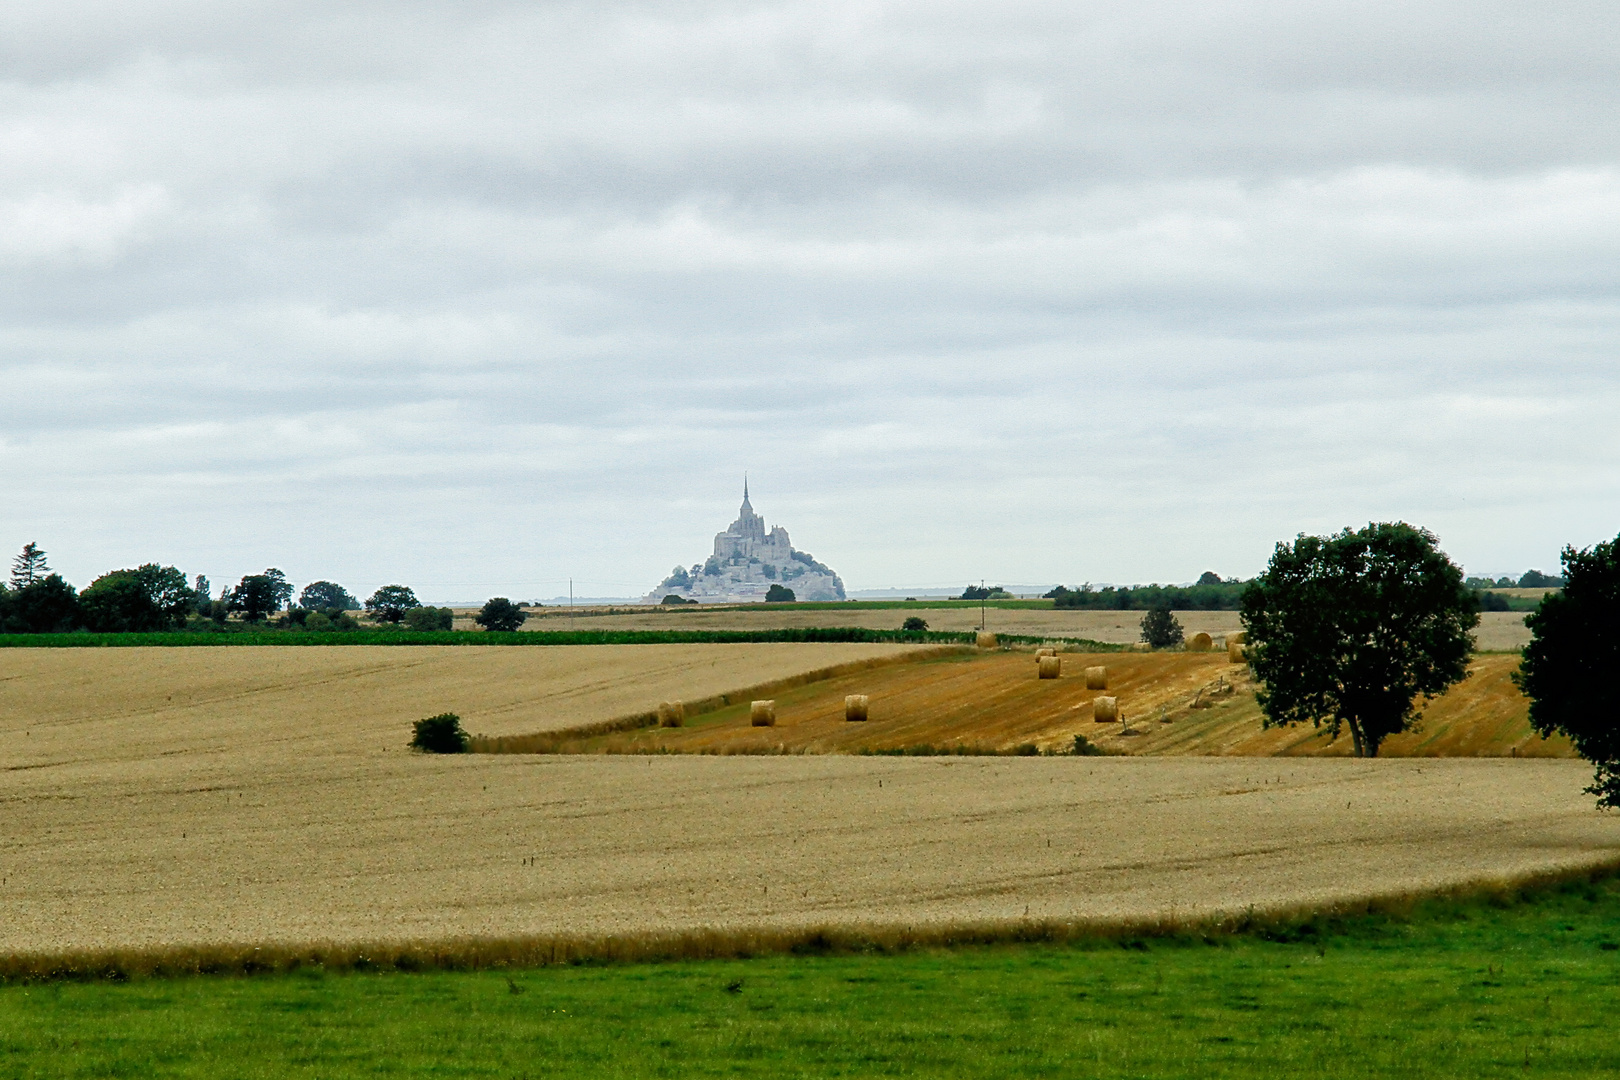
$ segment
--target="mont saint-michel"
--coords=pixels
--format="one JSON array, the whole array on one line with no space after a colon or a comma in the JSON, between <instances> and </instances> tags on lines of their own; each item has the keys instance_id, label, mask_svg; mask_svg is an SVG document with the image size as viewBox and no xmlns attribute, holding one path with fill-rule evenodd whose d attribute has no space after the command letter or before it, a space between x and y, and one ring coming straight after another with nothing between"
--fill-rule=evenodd
<instances>
[{"instance_id":1,"label":"mont saint-michel","mask_svg":"<svg viewBox=\"0 0 1620 1080\"><path fill-rule=\"evenodd\" d=\"M657 588L645 596L645 602L658 603L669 595L700 602L740 602L763 601L771 585L782 585L793 590L796 600L821 601L845 600L845 590L840 577L832 570L806 553L794 550L785 527L778 526L767 531L764 520L752 509L746 484L738 519L715 537L713 552L706 561L687 568L678 566Z\"/></svg>"}]
</instances>

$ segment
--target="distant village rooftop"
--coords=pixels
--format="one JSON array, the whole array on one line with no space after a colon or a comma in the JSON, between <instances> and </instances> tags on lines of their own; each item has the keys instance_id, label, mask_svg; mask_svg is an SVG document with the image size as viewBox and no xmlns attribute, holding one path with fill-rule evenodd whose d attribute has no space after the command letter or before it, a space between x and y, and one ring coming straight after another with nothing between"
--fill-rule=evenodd
<instances>
[{"instance_id":1,"label":"distant village rooftop","mask_svg":"<svg viewBox=\"0 0 1620 1080\"><path fill-rule=\"evenodd\" d=\"M752 510L745 478L744 495L737 520L715 537L713 553L703 562L687 567L677 566L666 579L643 599L646 603L659 603L671 595L690 601L715 603L762 602L773 584L792 589L796 600L845 600L844 584L835 572L806 553L793 550L786 528L778 526L767 531L764 519Z\"/></svg>"}]
</instances>

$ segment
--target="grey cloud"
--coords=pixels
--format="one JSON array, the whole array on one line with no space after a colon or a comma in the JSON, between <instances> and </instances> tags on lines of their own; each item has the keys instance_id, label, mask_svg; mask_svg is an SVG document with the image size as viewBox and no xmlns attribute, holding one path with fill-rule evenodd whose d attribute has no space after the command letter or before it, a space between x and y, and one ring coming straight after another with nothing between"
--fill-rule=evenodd
<instances>
[{"instance_id":1,"label":"grey cloud","mask_svg":"<svg viewBox=\"0 0 1620 1080\"><path fill-rule=\"evenodd\" d=\"M1620 54L1600 4L1147 4L1118 9L1061 4L351 4L70 4L0 12L0 462L13 481L0 520L83 579L111 565L158 557L222 578L269 565L342 580L500 581L654 581L724 521L744 467L761 480L759 508L858 585L940 582L981 573L1016 580L1129 580L1257 570L1276 538L1388 515L1424 521L1473 565L1551 565L1558 544L1613 534L1597 506L1613 505L1620 179L1614 124Z\"/></svg>"}]
</instances>

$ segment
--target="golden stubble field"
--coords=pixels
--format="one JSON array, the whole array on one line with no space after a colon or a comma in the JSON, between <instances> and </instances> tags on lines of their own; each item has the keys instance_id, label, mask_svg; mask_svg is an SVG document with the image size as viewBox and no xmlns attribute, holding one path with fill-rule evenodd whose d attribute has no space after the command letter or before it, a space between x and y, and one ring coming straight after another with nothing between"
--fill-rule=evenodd
<instances>
[{"instance_id":1,"label":"golden stubble field","mask_svg":"<svg viewBox=\"0 0 1620 1080\"><path fill-rule=\"evenodd\" d=\"M848 673L774 694L777 722L774 727L752 727L746 701L696 718L683 728L619 732L565 744L569 750L618 752L663 749L698 753L879 751L921 746L1009 752L1026 743L1046 752L1067 752L1078 734L1110 753L1255 756L1294 755L1350 756L1352 749L1348 732L1335 739L1308 725L1266 730L1247 665L1230 663L1226 653L1063 653L1061 678L1038 680L1031 650L954 654ZM1529 726L1528 701L1511 681L1520 657L1501 653L1475 656L1468 678L1425 706L1418 730L1387 739L1380 756L1492 756L1573 757L1573 749L1564 737L1540 738ZM871 717L861 724L844 721L844 699L849 693L869 696ZM1113 696L1127 723L1095 723L1093 701L1101 695ZM1083 671L1094 664L1110 673L1107 690L1088 690Z\"/></svg>"},{"instance_id":2,"label":"golden stubble field","mask_svg":"<svg viewBox=\"0 0 1620 1080\"><path fill-rule=\"evenodd\" d=\"M1620 824L1592 810L1585 763L1547 760L1342 760L1163 758L898 759L845 756L421 756L402 751L411 717L466 700L529 729L506 681L535 680L540 701L550 678L582 717L615 713L702 663L661 650L700 648L718 672L734 647L746 683L782 648L807 651L791 663L814 668L850 646L747 646L563 650L393 649L369 658L360 649L17 650L0 654L0 953L232 943L390 942L535 935L960 923L1201 913L1317 903L1596 864L1620 857ZM389 685L427 677L439 673L391 705ZM429 705L418 696L429 684L456 690ZM667 663L676 673L632 685Z\"/></svg>"}]
</instances>

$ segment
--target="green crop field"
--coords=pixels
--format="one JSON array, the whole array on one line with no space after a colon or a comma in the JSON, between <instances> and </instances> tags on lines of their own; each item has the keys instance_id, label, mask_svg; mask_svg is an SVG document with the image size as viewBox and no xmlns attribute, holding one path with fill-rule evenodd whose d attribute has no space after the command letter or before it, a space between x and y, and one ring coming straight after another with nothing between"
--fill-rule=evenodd
<instances>
[{"instance_id":1,"label":"green crop field","mask_svg":"<svg viewBox=\"0 0 1620 1080\"><path fill-rule=\"evenodd\" d=\"M989 946L885 955L836 955L464 972L330 974L310 969L281 975L16 984L0 987L0 1075L37 1077L509 1077L930 1076L953 1077L1611 1077L1620 1074L1620 1046L1612 1037L1611 1018L1620 1002L1620 888L1612 881L1563 886L1517 904L1432 902L1404 918L1367 916L1211 940L1154 938L1072 945Z\"/></svg>"}]
</instances>

